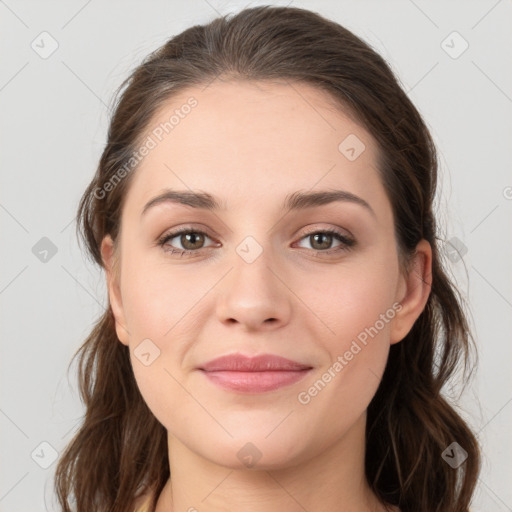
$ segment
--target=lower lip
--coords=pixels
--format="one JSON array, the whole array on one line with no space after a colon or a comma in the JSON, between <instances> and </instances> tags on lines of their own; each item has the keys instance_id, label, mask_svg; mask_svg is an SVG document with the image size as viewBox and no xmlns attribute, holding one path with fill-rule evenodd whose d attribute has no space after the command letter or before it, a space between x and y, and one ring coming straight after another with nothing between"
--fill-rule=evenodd
<instances>
[{"instance_id":1,"label":"lower lip","mask_svg":"<svg viewBox=\"0 0 512 512\"><path fill-rule=\"evenodd\" d=\"M296 371L263 371L259 372L223 371L202 371L210 381L226 389L236 391L248 393L258 393L270 391L292 384L302 379L309 373L311 369Z\"/></svg>"}]
</instances>

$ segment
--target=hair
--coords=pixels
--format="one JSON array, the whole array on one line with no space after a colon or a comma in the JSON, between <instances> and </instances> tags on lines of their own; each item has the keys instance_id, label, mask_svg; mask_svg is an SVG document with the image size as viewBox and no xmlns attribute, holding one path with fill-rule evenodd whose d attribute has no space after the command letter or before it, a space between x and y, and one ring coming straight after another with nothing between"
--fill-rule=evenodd
<instances>
[{"instance_id":1,"label":"hair","mask_svg":"<svg viewBox=\"0 0 512 512\"><path fill-rule=\"evenodd\" d=\"M109 234L117 246L123 202L135 171L130 172L107 193L99 194L133 155L155 115L173 96L189 87L209 84L215 79L304 83L327 92L343 112L347 112L376 139L378 146L378 171L392 207L397 243L401 260L410 261L420 240L426 239L432 247L432 283L427 304L404 340L391 346L385 371L375 396L367 408L365 474L371 489L384 505L397 505L402 512L468 512L482 462L476 436L441 391L463 362L463 382L467 384L474 340L465 314L465 301L447 274L433 209L438 169L436 148L427 127L384 59L370 46L340 25L306 9L265 5L220 17L207 24L191 26L148 55L117 90L106 143L94 176L79 202L76 232L86 245L89 256L104 269L100 248L103 238ZM55 489L63 511L71 512L69 500L73 494L78 512L125 512L134 509L136 498L151 492L151 510L170 475L166 430L150 411L140 393L131 366L128 347L119 342L110 304L73 357L79 357L78 376L80 394L87 410L83 422L61 456L55 473ZM467 459L456 470L444 461L441 453L455 440L467 453Z\"/></svg>"}]
</instances>

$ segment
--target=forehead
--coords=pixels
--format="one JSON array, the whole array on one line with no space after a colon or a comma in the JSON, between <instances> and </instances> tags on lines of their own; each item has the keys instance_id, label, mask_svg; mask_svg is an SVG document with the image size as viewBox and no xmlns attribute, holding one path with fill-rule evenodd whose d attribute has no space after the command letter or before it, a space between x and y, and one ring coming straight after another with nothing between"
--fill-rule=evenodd
<instances>
[{"instance_id":1,"label":"forehead","mask_svg":"<svg viewBox=\"0 0 512 512\"><path fill-rule=\"evenodd\" d=\"M141 205L165 188L199 190L207 191L227 201L228 208L254 201L269 200L274 196L281 202L283 195L300 189L309 190L317 186L321 188L345 188L356 194L373 187L373 194L381 192L376 166L377 147L373 138L367 131L338 108L328 93L311 85L292 83L234 81L230 82L215 81L208 86L189 87L170 99L154 116L144 134L144 141L150 141L151 148L141 160L128 193L126 204Z\"/></svg>"}]
</instances>

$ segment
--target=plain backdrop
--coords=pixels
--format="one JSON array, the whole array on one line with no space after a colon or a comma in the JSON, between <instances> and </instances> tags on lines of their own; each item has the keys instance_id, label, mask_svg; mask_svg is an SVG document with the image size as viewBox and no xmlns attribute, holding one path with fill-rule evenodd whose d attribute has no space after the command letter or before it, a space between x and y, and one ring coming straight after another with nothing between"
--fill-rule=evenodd
<instances>
[{"instance_id":1,"label":"plain backdrop","mask_svg":"<svg viewBox=\"0 0 512 512\"><path fill-rule=\"evenodd\" d=\"M108 303L103 273L82 254L75 236L75 216L79 198L92 177L105 142L109 107L119 84L147 54L184 29L261 2L203 0L179 1L38 1L0 0L0 35L2 59L0 69L0 135L1 149L0 226L1 254L0 269L1 345L0 372L0 512L57 511L53 487L54 458L72 437L84 411L77 392L75 367L67 374L68 363ZM511 357L512 301L512 176L511 169L512 115L512 4L511 0L449 1L297 1L291 5L311 9L344 25L373 46L388 62L430 127L440 153L441 173L437 204L443 239L460 250L450 252L449 269L470 306L480 356L477 374L458 402L462 414L474 428L484 448L484 463L473 510L499 512L512 511L511 463L512 397ZM266 2L275 5L290 5L285 2Z\"/></svg>"}]
</instances>

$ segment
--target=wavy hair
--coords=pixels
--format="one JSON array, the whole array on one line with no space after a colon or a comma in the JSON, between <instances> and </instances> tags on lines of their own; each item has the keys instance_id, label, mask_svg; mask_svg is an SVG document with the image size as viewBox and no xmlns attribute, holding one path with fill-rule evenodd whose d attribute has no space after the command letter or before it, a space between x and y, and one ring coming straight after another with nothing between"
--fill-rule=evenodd
<instances>
[{"instance_id":1,"label":"wavy hair","mask_svg":"<svg viewBox=\"0 0 512 512\"><path fill-rule=\"evenodd\" d=\"M76 231L93 261L103 268L100 247L106 234L117 242L123 202L136 167L113 187L106 187L128 163L159 108L188 86L207 85L217 78L239 80L285 80L290 83L306 83L327 91L339 109L353 118L377 140L379 152L378 171L392 206L400 261L407 261L422 238L432 245L432 285L427 304L405 339L392 345L381 383L367 410L365 472L369 485L383 504L398 506L402 512L468 512L480 469L480 449L475 435L441 390L462 364L464 384L470 379L467 370L474 368L471 356L475 344L465 312L465 301L447 274L433 208L438 169L436 149L426 125L384 59L366 43L344 27L308 9L266 6L245 9L184 30L147 56L117 90L107 140L95 174L79 202ZM128 348L119 342L110 305L72 359L79 358L78 377L80 394L86 408L83 422L59 459L55 476L55 491L64 512L70 512L72 500L78 512L126 512L134 509L136 499L148 492L152 493L151 511L170 474L166 430L149 409L139 391L132 370ZM452 468L441 455L454 440L467 452L467 459L457 468Z\"/></svg>"}]
</instances>

